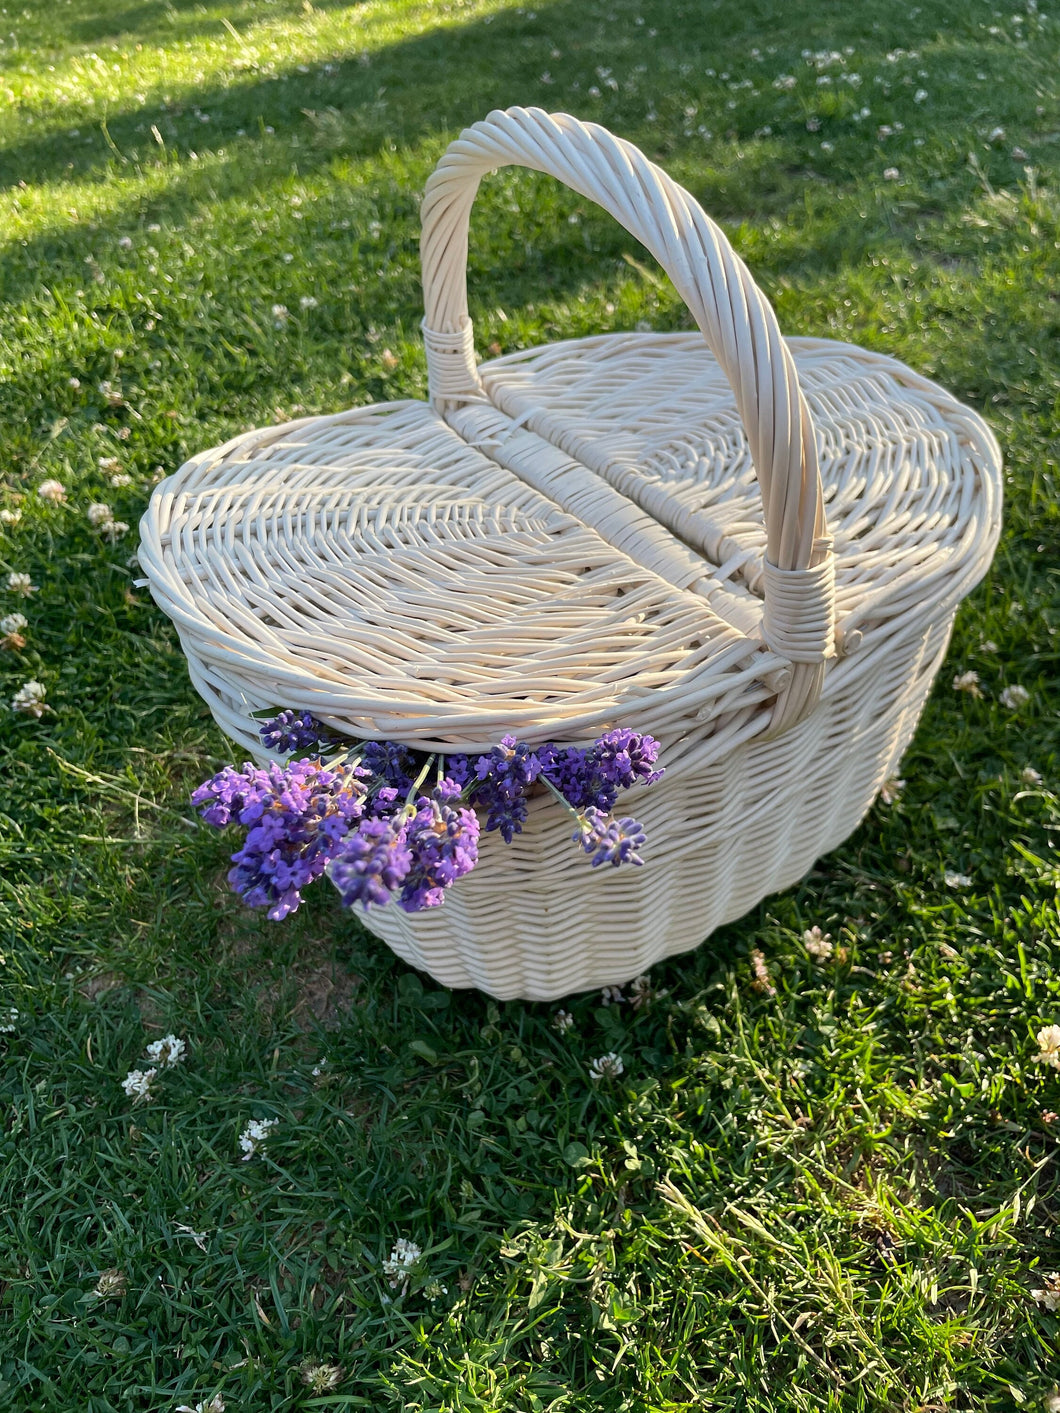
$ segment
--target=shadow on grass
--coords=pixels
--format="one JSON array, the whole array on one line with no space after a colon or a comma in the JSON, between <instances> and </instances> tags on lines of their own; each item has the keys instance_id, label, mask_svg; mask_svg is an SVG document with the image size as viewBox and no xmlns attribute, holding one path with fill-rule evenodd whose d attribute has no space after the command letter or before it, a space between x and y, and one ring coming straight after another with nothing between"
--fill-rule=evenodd
<instances>
[{"instance_id":1,"label":"shadow on grass","mask_svg":"<svg viewBox=\"0 0 1060 1413\"><path fill-rule=\"evenodd\" d=\"M158 45L159 39L186 42L201 38L223 37L229 32L228 25L239 27L266 20L275 22L285 17L297 18L316 11L359 10L366 0L316 0L308 11L302 0L286 0L281 6L273 4L266 15L260 0L233 0L214 10L207 10L201 0L147 0L143 3L131 5L117 13L103 13L99 0L78 0L77 8L69 7L56 26L54 14L47 15L48 44L52 45L58 27L68 45L139 42Z\"/></svg>"},{"instance_id":2,"label":"shadow on grass","mask_svg":"<svg viewBox=\"0 0 1060 1413\"><path fill-rule=\"evenodd\" d=\"M764 71L746 55L731 53L732 46L769 37L791 50L786 60L794 65L802 48L856 45L859 65L876 66L896 44L931 43L952 9L953 28L946 37L946 59L966 70L979 61L985 48L969 18L955 6L934 6L929 18L894 20L887 29L834 0L788 22L786 34L770 0L717 4L709 33L677 3L653 8L649 47L630 7L608 19L571 0L545 0L535 12L501 11L457 25L444 25L371 51L346 52L313 63L314 72L302 73L295 67L236 83L214 82L156 92L142 105L114 106L106 115L106 132L71 139L69 127L0 146L0 184L94 180L123 167L151 169L159 160L158 137L184 154L209 140L211 147L234 144L249 133L256 146L264 142L266 125L282 138L309 135L307 112L328 119L331 147L358 160L475 122L493 108L519 103L577 107L662 154L673 149L676 123L664 121L667 111L676 116L699 89L720 49L740 72L762 79ZM623 91L592 96L589 91L600 71L619 74ZM573 74L583 83L584 104L555 101ZM756 117L746 132L734 116L727 136L747 140L756 134ZM656 73L640 81L634 66L646 57ZM937 77L963 93L964 72ZM712 136L698 139L701 164L713 148ZM320 164L311 152L298 156L301 171ZM528 84L526 70L540 58L542 73ZM793 113L792 131L804 131L804 112ZM145 24L158 7L144 6L129 14L143 14ZM1004 95L997 95L993 109L1003 118ZM768 89L762 117L776 106ZM646 120L646 110L658 109L658 122ZM53 122L67 121L64 111L54 109ZM761 201L765 188L748 195ZM844 102L832 103L842 117ZM385 97L400 92L399 104Z\"/></svg>"},{"instance_id":3,"label":"shadow on grass","mask_svg":"<svg viewBox=\"0 0 1060 1413\"><path fill-rule=\"evenodd\" d=\"M897 43L929 43L948 19L955 26L948 53L963 69L979 61L973 23L958 5L935 5L927 16L895 18L885 25L834 0L790 19L768 0L718 5L708 28L677 3L652 8L651 55L658 73L638 88L635 61L645 53L645 30L633 8L590 11L572 0L546 1L537 12L501 11L463 24L437 28L361 57L345 57L305 75L295 69L229 86L217 82L188 89L173 104L118 108L108 114L105 133L73 140L66 132L23 138L0 152L0 179L10 182L102 182L119 172L164 173L164 191L123 193L112 211L87 226L75 224L9 245L0 291L12 303L70 279L83 279L85 258L97 258L103 235L153 220L180 227L222 205L257 198L265 210L274 190L293 176L355 183L367 193L388 189L400 239L411 245L417 224L412 191L393 200L392 154L414 153L424 178L448 135L494 108L516 102L581 108L664 160L720 220L738 220L784 212L822 190L809 239L772 240L772 268L826 270L857 264L878 236L847 202L863 172L856 162L825 185L805 157L805 113L794 109L764 138L754 126L760 115L742 111L729 131L713 142L691 131L680 114L711 58L768 33L777 45L804 48L857 45L861 65L873 66ZM573 226L535 230L534 211L524 208L520 223L538 242L524 238L503 272L485 255L470 258L474 297L516 303L571 294L600 279L601 261L620 261L637 243L607 220L590 213L592 240ZM612 70L623 76L623 91L581 104L553 99L547 66L560 78L566 66L584 78ZM379 307L374 317L416 324L422 308L398 287L392 307ZM207 133L212 149L198 165L185 161L169 176L159 144L185 158ZM149 25L160 9L147 5L127 10L111 26ZM526 83L529 56L542 57L541 78ZM758 75L742 55L729 62ZM555 42L563 45L563 58L548 59ZM962 76L953 72L946 81L956 88Z\"/></svg>"}]
</instances>

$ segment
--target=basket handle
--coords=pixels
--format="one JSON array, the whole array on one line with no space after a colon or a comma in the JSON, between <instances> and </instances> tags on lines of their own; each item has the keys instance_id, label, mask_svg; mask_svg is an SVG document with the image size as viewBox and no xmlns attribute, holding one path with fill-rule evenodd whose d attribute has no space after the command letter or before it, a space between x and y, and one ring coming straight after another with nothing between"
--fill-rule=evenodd
<instances>
[{"instance_id":1,"label":"basket handle","mask_svg":"<svg viewBox=\"0 0 1060 1413\"><path fill-rule=\"evenodd\" d=\"M654 255L686 303L731 385L746 433L762 497L767 537L762 634L768 646L792 663L792 678L779 695L770 730L777 733L801 719L815 705L823 685L825 660L835 652L834 562L825 520L815 432L793 360L771 306L724 234L690 195L632 145L599 126L538 109L514 107L472 125L451 144L428 181L422 209L421 253L425 302L424 332L432 403L441 410L486 396L477 370L467 299L466 275L470 213L482 176L502 166L520 165L552 175L609 212Z\"/></svg>"}]
</instances>

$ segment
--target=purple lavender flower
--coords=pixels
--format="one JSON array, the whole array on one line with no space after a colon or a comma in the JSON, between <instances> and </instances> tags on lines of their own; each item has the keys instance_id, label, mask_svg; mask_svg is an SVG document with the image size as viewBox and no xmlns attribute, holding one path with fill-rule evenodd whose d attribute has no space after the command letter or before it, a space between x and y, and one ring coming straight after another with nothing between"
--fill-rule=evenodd
<instances>
[{"instance_id":1,"label":"purple lavender flower","mask_svg":"<svg viewBox=\"0 0 1060 1413\"><path fill-rule=\"evenodd\" d=\"M627 789L638 783L651 784L661 778L663 771L654 769L660 745L653 737L624 729L616 729L600 737L592 748L596 773L605 781L621 789Z\"/></svg>"},{"instance_id":2,"label":"purple lavender flower","mask_svg":"<svg viewBox=\"0 0 1060 1413\"><path fill-rule=\"evenodd\" d=\"M483 792L479 791L475 797L475 803L482 805L487 809L486 831L500 831L505 843L510 844L515 833L520 833L528 814L528 808L525 800L521 795L510 798L495 796L483 801Z\"/></svg>"},{"instance_id":3,"label":"purple lavender flower","mask_svg":"<svg viewBox=\"0 0 1060 1413\"><path fill-rule=\"evenodd\" d=\"M263 787L261 782L265 780L265 773L246 763L241 773L229 765L196 788L191 797L191 803L200 809L201 816L208 823L217 828L223 828L238 816L251 798L255 798Z\"/></svg>"},{"instance_id":4,"label":"purple lavender flower","mask_svg":"<svg viewBox=\"0 0 1060 1413\"><path fill-rule=\"evenodd\" d=\"M442 781L430 798L420 797L416 814L409 823L406 837L413 861L399 901L404 911L411 912L439 905L444 901L444 890L474 867L478 859L479 820L474 810L453 805L449 802L460 797L460 786L448 778Z\"/></svg>"},{"instance_id":5,"label":"purple lavender flower","mask_svg":"<svg viewBox=\"0 0 1060 1413\"><path fill-rule=\"evenodd\" d=\"M206 820L219 828L234 821L249 827L243 847L232 856L234 867L228 875L230 884L250 907L267 907L270 919L279 920L298 908L302 900L301 889L323 874L326 864L361 815L365 790L362 769L339 766L329 770L320 761L306 760L257 769L247 764L240 773L228 766L197 789L192 797Z\"/></svg>"},{"instance_id":6,"label":"purple lavender flower","mask_svg":"<svg viewBox=\"0 0 1060 1413\"><path fill-rule=\"evenodd\" d=\"M626 862L641 866L643 860L637 851L647 842L644 829L635 819L627 817L617 820L590 806L580 815L579 824L572 837L590 855L593 868L608 863L616 867Z\"/></svg>"},{"instance_id":7,"label":"purple lavender flower","mask_svg":"<svg viewBox=\"0 0 1060 1413\"><path fill-rule=\"evenodd\" d=\"M259 729L263 744L268 749L286 755L301 751L307 751L332 744L327 738L325 727L307 711L298 713L291 710L283 710L274 718L262 723Z\"/></svg>"},{"instance_id":8,"label":"purple lavender flower","mask_svg":"<svg viewBox=\"0 0 1060 1413\"><path fill-rule=\"evenodd\" d=\"M617 729L602 736L590 748L560 747L551 742L538 750L543 775L574 809L582 810L591 806L607 815L613 810L620 791L638 783L653 784L664 772L653 768L660 747L654 738L624 729Z\"/></svg>"},{"instance_id":9,"label":"purple lavender flower","mask_svg":"<svg viewBox=\"0 0 1060 1413\"><path fill-rule=\"evenodd\" d=\"M489 780L497 793L513 798L535 781L540 773L541 765L529 744L518 742L513 735L507 735L486 755L480 756L476 764L476 774L480 781Z\"/></svg>"},{"instance_id":10,"label":"purple lavender flower","mask_svg":"<svg viewBox=\"0 0 1060 1413\"><path fill-rule=\"evenodd\" d=\"M489 753L478 758L475 769L477 780L472 792L473 803L487 811L487 831L499 830L506 843L510 843L514 833L520 832L527 815L524 793L541 773L541 764L529 745L515 741L515 736L507 735Z\"/></svg>"},{"instance_id":11,"label":"purple lavender flower","mask_svg":"<svg viewBox=\"0 0 1060 1413\"><path fill-rule=\"evenodd\" d=\"M612 791L605 791L605 798L600 798L602 781L594 781L594 766L591 748L561 747L549 742L537 751L542 774L573 808L580 810L592 804L609 812L618 794Z\"/></svg>"},{"instance_id":12,"label":"purple lavender flower","mask_svg":"<svg viewBox=\"0 0 1060 1413\"><path fill-rule=\"evenodd\" d=\"M446 778L462 789L468 784L472 777L472 769L470 759L466 754L457 753L443 756L443 762Z\"/></svg>"},{"instance_id":13,"label":"purple lavender flower","mask_svg":"<svg viewBox=\"0 0 1060 1413\"><path fill-rule=\"evenodd\" d=\"M403 804L404 793L391 786L383 786L376 791L365 808L365 814L375 818L388 818Z\"/></svg>"},{"instance_id":14,"label":"purple lavender flower","mask_svg":"<svg viewBox=\"0 0 1060 1413\"><path fill-rule=\"evenodd\" d=\"M349 908L359 901L365 909L385 905L404 882L413 864L413 855L406 842L407 820L395 818L387 819L376 818L363 820L355 832L347 837L342 852L331 860L327 868L328 877L340 893L342 905Z\"/></svg>"},{"instance_id":15,"label":"purple lavender flower","mask_svg":"<svg viewBox=\"0 0 1060 1413\"><path fill-rule=\"evenodd\" d=\"M418 754L393 741L367 741L361 747L361 757L363 766L384 785L396 789L404 796L412 787L425 760L422 756L417 760Z\"/></svg>"}]
</instances>

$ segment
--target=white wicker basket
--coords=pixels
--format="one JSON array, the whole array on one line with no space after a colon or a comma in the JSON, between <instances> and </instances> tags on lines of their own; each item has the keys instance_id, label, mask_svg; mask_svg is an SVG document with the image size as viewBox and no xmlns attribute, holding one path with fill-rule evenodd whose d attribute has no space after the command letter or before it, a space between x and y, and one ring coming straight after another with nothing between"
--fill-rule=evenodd
<instances>
[{"instance_id":1,"label":"white wicker basket","mask_svg":"<svg viewBox=\"0 0 1060 1413\"><path fill-rule=\"evenodd\" d=\"M645 868L589 869L550 797L534 798L527 827L510 846L484 835L480 866L451 890L444 907L412 915L388 906L366 920L401 956L447 985L539 1000L629 979L794 881L857 825L908 743L945 650L957 605L986 572L999 533L1000 451L984 421L941 389L892 359L846 344L781 337L772 309L723 235L689 195L629 144L568 116L514 108L472 126L450 148L427 185L422 240L430 403L398 402L258 431L196 456L157 489L142 524L141 558L155 598L176 624L195 684L228 734L260 757L255 712L282 706L308 710L345 733L440 750L486 749L508 730L531 742L584 743L614 725L652 732L663 744L664 781L628 802L649 833ZM547 346L476 367L465 285L469 212L482 175L511 163L553 174L612 213L665 267L703 333L612 335Z\"/></svg>"}]
</instances>

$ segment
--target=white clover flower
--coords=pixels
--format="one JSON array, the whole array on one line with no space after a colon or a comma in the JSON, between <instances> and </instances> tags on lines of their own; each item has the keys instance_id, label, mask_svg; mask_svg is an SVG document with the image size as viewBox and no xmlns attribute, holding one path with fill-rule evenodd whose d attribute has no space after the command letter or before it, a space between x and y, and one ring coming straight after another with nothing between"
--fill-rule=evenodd
<instances>
[{"instance_id":1,"label":"white clover flower","mask_svg":"<svg viewBox=\"0 0 1060 1413\"><path fill-rule=\"evenodd\" d=\"M103 456L98 459L98 466L102 470L111 472L121 470L121 463L120 458L113 456Z\"/></svg>"},{"instance_id":2,"label":"white clover flower","mask_svg":"<svg viewBox=\"0 0 1060 1413\"><path fill-rule=\"evenodd\" d=\"M46 687L37 680L29 680L22 685L11 700L11 709L38 719L49 709L45 704Z\"/></svg>"},{"instance_id":3,"label":"white clover flower","mask_svg":"<svg viewBox=\"0 0 1060 1413\"><path fill-rule=\"evenodd\" d=\"M118 472L111 475L109 479L109 484L114 488L123 488L132 484L133 478L129 473Z\"/></svg>"},{"instance_id":4,"label":"white clover flower","mask_svg":"<svg viewBox=\"0 0 1060 1413\"><path fill-rule=\"evenodd\" d=\"M407 1289L408 1280L412 1270L422 1255L422 1248L414 1242L404 1238L398 1238L394 1245L390 1257L382 1263L383 1273L388 1276L391 1289Z\"/></svg>"},{"instance_id":5,"label":"white clover flower","mask_svg":"<svg viewBox=\"0 0 1060 1413\"><path fill-rule=\"evenodd\" d=\"M120 1297L125 1294L128 1282L125 1274L118 1268L110 1268L101 1272L93 1293L102 1300Z\"/></svg>"},{"instance_id":6,"label":"white clover flower","mask_svg":"<svg viewBox=\"0 0 1060 1413\"><path fill-rule=\"evenodd\" d=\"M629 999L633 1009L638 1010L642 1007L649 1005L658 997L667 994L655 990L651 983L650 977L646 974L640 974L630 984L630 994Z\"/></svg>"},{"instance_id":7,"label":"white clover flower","mask_svg":"<svg viewBox=\"0 0 1060 1413\"><path fill-rule=\"evenodd\" d=\"M289 317L289 311L286 305L279 303L272 305L271 311L276 327L280 327L285 324Z\"/></svg>"},{"instance_id":8,"label":"white clover flower","mask_svg":"<svg viewBox=\"0 0 1060 1413\"><path fill-rule=\"evenodd\" d=\"M1000 694L1000 700L1003 706L1010 710L1017 710L1030 700L1030 692L1020 684L1014 684L1005 688Z\"/></svg>"},{"instance_id":9,"label":"white clover flower","mask_svg":"<svg viewBox=\"0 0 1060 1413\"><path fill-rule=\"evenodd\" d=\"M0 524L10 527L18 523L21 519L22 514L21 509L15 508L4 508L0 510Z\"/></svg>"},{"instance_id":10,"label":"white clover flower","mask_svg":"<svg viewBox=\"0 0 1060 1413\"><path fill-rule=\"evenodd\" d=\"M260 1147L268 1138L272 1129L278 1125L278 1119L266 1119L264 1120L251 1120L239 1138L239 1144L244 1156L242 1161L248 1161L258 1153Z\"/></svg>"},{"instance_id":11,"label":"white clover flower","mask_svg":"<svg viewBox=\"0 0 1060 1413\"><path fill-rule=\"evenodd\" d=\"M984 653L995 654L998 652L998 644L992 640L982 639L979 645L979 650Z\"/></svg>"},{"instance_id":12,"label":"white clover flower","mask_svg":"<svg viewBox=\"0 0 1060 1413\"><path fill-rule=\"evenodd\" d=\"M71 376L68 380L68 385L71 389L78 390L81 386L81 381L75 376Z\"/></svg>"},{"instance_id":13,"label":"white clover flower","mask_svg":"<svg viewBox=\"0 0 1060 1413\"><path fill-rule=\"evenodd\" d=\"M221 1395L217 1394L208 1401L201 1401L193 1405L180 1405L175 1409L175 1413L225 1413L225 1404Z\"/></svg>"},{"instance_id":14,"label":"white clover flower","mask_svg":"<svg viewBox=\"0 0 1060 1413\"><path fill-rule=\"evenodd\" d=\"M928 91L920 87L916 92L914 96L914 102L918 104L924 103L928 99L929 95Z\"/></svg>"},{"instance_id":15,"label":"white clover flower","mask_svg":"<svg viewBox=\"0 0 1060 1413\"><path fill-rule=\"evenodd\" d=\"M28 628L28 619L21 613L16 611L0 617L0 631L6 635L21 633L23 629Z\"/></svg>"},{"instance_id":16,"label":"white clover flower","mask_svg":"<svg viewBox=\"0 0 1060 1413\"><path fill-rule=\"evenodd\" d=\"M835 149L833 143L829 141L825 141L820 144L821 151L827 154L833 153Z\"/></svg>"},{"instance_id":17,"label":"white clover flower","mask_svg":"<svg viewBox=\"0 0 1060 1413\"><path fill-rule=\"evenodd\" d=\"M760 948L755 947L751 949L750 958L753 976L752 985L754 990L770 997L775 997L777 993L770 974L764 954Z\"/></svg>"},{"instance_id":18,"label":"white clover flower","mask_svg":"<svg viewBox=\"0 0 1060 1413\"><path fill-rule=\"evenodd\" d=\"M987 141L992 144L1002 142L1005 137L1005 131L1003 127L999 126L995 126L990 132L987 137Z\"/></svg>"},{"instance_id":19,"label":"white clover flower","mask_svg":"<svg viewBox=\"0 0 1060 1413\"><path fill-rule=\"evenodd\" d=\"M885 169L883 173L883 179L887 181L896 181L900 180L900 172L898 168L893 166Z\"/></svg>"},{"instance_id":20,"label":"white clover flower","mask_svg":"<svg viewBox=\"0 0 1060 1413\"><path fill-rule=\"evenodd\" d=\"M38 497L46 501L57 504L63 502L66 497L66 490L62 483L56 479L46 479L37 488Z\"/></svg>"},{"instance_id":21,"label":"white clover flower","mask_svg":"<svg viewBox=\"0 0 1060 1413\"><path fill-rule=\"evenodd\" d=\"M133 1098L135 1102L140 1102L151 1098L150 1087L157 1073L156 1069L152 1068L145 1071L137 1069L131 1071L122 1082L122 1087L128 1097Z\"/></svg>"},{"instance_id":22,"label":"white clover flower","mask_svg":"<svg viewBox=\"0 0 1060 1413\"><path fill-rule=\"evenodd\" d=\"M1039 1047L1039 1053L1033 1057L1035 1063L1040 1063L1055 1069L1060 1069L1060 1025L1052 1024L1037 1031L1036 1040Z\"/></svg>"},{"instance_id":23,"label":"white clover flower","mask_svg":"<svg viewBox=\"0 0 1060 1413\"><path fill-rule=\"evenodd\" d=\"M797 84L797 79L791 75L781 74L773 82L773 88L783 91L789 91L795 88Z\"/></svg>"},{"instance_id":24,"label":"white clover flower","mask_svg":"<svg viewBox=\"0 0 1060 1413\"><path fill-rule=\"evenodd\" d=\"M318 1394L326 1393L338 1387L343 1377L343 1370L340 1366L322 1363L316 1364L305 1364L301 1370L301 1381L312 1391Z\"/></svg>"},{"instance_id":25,"label":"white clover flower","mask_svg":"<svg viewBox=\"0 0 1060 1413\"><path fill-rule=\"evenodd\" d=\"M880 124L877 129L877 138L881 140L893 135L894 129L890 124Z\"/></svg>"},{"instance_id":26,"label":"white clover flower","mask_svg":"<svg viewBox=\"0 0 1060 1413\"><path fill-rule=\"evenodd\" d=\"M1055 1312L1060 1306L1060 1273L1051 1272L1044 1275L1044 1288L1034 1289L1030 1291L1031 1298L1037 1303L1043 1305L1048 1312Z\"/></svg>"},{"instance_id":27,"label":"white clover flower","mask_svg":"<svg viewBox=\"0 0 1060 1413\"><path fill-rule=\"evenodd\" d=\"M891 805L897 801L905 787L905 780L897 777L889 777L882 785L880 791L880 797L884 804Z\"/></svg>"},{"instance_id":28,"label":"white clover flower","mask_svg":"<svg viewBox=\"0 0 1060 1413\"><path fill-rule=\"evenodd\" d=\"M113 514L112 507L105 503L99 502L90 504L86 513L88 520L92 526L98 528L113 520Z\"/></svg>"},{"instance_id":29,"label":"white clover flower","mask_svg":"<svg viewBox=\"0 0 1060 1413\"><path fill-rule=\"evenodd\" d=\"M1035 786L1040 786L1043 782L1043 778L1039 771L1032 767L1028 766L1022 769L1020 776L1022 783Z\"/></svg>"},{"instance_id":30,"label":"white clover flower","mask_svg":"<svg viewBox=\"0 0 1060 1413\"><path fill-rule=\"evenodd\" d=\"M118 238L117 244L120 249L127 250L132 249L133 245L132 239L127 235Z\"/></svg>"},{"instance_id":31,"label":"white clover flower","mask_svg":"<svg viewBox=\"0 0 1060 1413\"><path fill-rule=\"evenodd\" d=\"M8 574L7 585L8 591L27 597L36 592L39 586L32 583L29 574L13 571Z\"/></svg>"},{"instance_id":32,"label":"white clover flower","mask_svg":"<svg viewBox=\"0 0 1060 1413\"><path fill-rule=\"evenodd\" d=\"M124 536L130 530L130 525L126 522L112 519L103 523L99 527L100 533L113 543Z\"/></svg>"},{"instance_id":33,"label":"white clover flower","mask_svg":"<svg viewBox=\"0 0 1060 1413\"><path fill-rule=\"evenodd\" d=\"M976 698L982 698L979 674L974 670L968 670L954 677L952 685L955 691L964 692Z\"/></svg>"},{"instance_id":34,"label":"white clover flower","mask_svg":"<svg viewBox=\"0 0 1060 1413\"><path fill-rule=\"evenodd\" d=\"M1044 1413L1060 1413L1060 1387L1055 1387L1050 1393L1046 1394L1043 1400L1043 1407Z\"/></svg>"},{"instance_id":35,"label":"white clover flower","mask_svg":"<svg viewBox=\"0 0 1060 1413\"><path fill-rule=\"evenodd\" d=\"M318 307L318 302L317 298L311 295L305 295L300 298L299 303L301 309L306 310L312 309Z\"/></svg>"},{"instance_id":36,"label":"white clover flower","mask_svg":"<svg viewBox=\"0 0 1060 1413\"><path fill-rule=\"evenodd\" d=\"M601 994L601 1006L606 1007L623 1003L626 999L620 987L616 986L607 986L602 989Z\"/></svg>"},{"instance_id":37,"label":"white clover flower","mask_svg":"<svg viewBox=\"0 0 1060 1413\"><path fill-rule=\"evenodd\" d=\"M552 1018L552 1026L559 1034L565 1034L573 1028L575 1023L572 1014L568 1011L564 1009L559 1009Z\"/></svg>"},{"instance_id":38,"label":"white clover flower","mask_svg":"<svg viewBox=\"0 0 1060 1413\"><path fill-rule=\"evenodd\" d=\"M803 933L803 941L806 952L820 964L830 959L834 951L834 946L830 934L823 934L819 926L815 925Z\"/></svg>"},{"instance_id":39,"label":"white clover flower","mask_svg":"<svg viewBox=\"0 0 1060 1413\"><path fill-rule=\"evenodd\" d=\"M944 876L944 882L947 887L954 889L965 888L971 886L973 881L971 877L965 874L954 871L945 871Z\"/></svg>"},{"instance_id":40,"label":"white clover flower","mask_svg":"<svg viewBox=\"0 0 1060 1413\"><path fill-rule=\"evenodd\" d=\"M147 1057L159 1068L167 1068L175 1066L186 1057L186 1046L185 1041L171 1034L149 1044L146 1048Z\"/></svg>"},{"instance_id":41,"label":"white clover flower","mask_svg":"<svg viewBox=\"0 0 1060 1413\"><path fill-rule=\"evenodd\" d=\"M11 1007L9 1008L0 1008L0 1033L12 1033L16 1030L17 1024L20 1018L20 1014L16 1008Z\"/></svg>"},{"instance_id":42,"label":"white clover flower","mask_svg":"<svg viewBox=\"0 0 1060 1413\"><path fill-rule=\"evenodd\" d=\"M610 1052L591 1061L589 1069L590 1078L595 1082L605 1078L614 1078L620 1076L624 1071L624 1064L622 1059L616 1052Z\"/></svg>"},{"instance_id":43,"label":"white clover flower","mask_svg":"<svg viewBox=\"0 0 1060 1413\"><path fill-rule=\"evenodd\" d=\"M320 1062L313 1067L311 1073L314 1078L318 1078L322 1077L328 1072L329 1062L325 1057Z\"/></svg>"}]
</instances>

